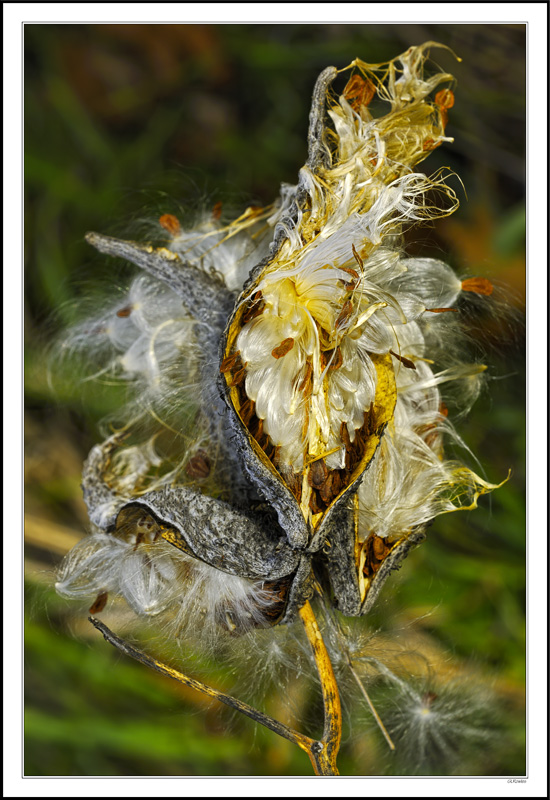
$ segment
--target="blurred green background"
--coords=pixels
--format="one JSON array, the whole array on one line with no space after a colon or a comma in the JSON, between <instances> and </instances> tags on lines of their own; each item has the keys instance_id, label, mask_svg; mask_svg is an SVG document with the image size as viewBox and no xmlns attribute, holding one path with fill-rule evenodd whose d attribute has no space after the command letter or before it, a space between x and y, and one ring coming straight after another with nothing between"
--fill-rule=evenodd
<instances>
[{"instance_id":1,"label":"blurred green background","mask_svg":"<svg viewBox=\"0 0 550 800\"><path fill-rule=\"evenodd\" d=\"M318 72L329 64L343 68L357 56L372 63L391 59L411 45L431 40L450 45L463 60L459 65L448 52L433 49L432 58L457 77L456 99L447 130L456 142L437 149L421 167L430 173L442 164L458 172L467 194L454 217L413 232L408 251L444 258L459 271L489 277L507 298L515 314L496 313L471 322L474 343L480 324L491 347L487 360L493 380L459 430L481 462L489 480L499 483L512 468L511 479L476 510L437 518L424 545L412 554L386 590L372 617L360 623L373 633L373 652L399 654L400 666L439 691L447 684L479 688L489 700L491 740L453 766L432 764L431 774L524 774L525 402L523 311L525 292L525 25L25 25L25 152L26 592L26 775L311 775L308 758L287 742L202 700L199 696L119 656L96 635L84 618L51 590L55 565L87 527L79 486L81 462L98 436L97 423L117 402L117 393L85 391L58 380L52 392L45 367L45 349L61 327L72 321L79 300L113 268L83 242L89 229L124 236L143 220L173 209L195 209L229 197L236 206L271 203L282 181L295 183L304 158L310 94ZM409 774L415 770L414 752L390 757L384 742L359 701L351 700L339 764L344 775ZM260 706L314 735L320 697L298 677L283 689L292 706L284 705L276 680ZM196 663L196 675L229 692L237 678L218 661ZM385 689L373 683L370 692L385 707ZM124 628L125 617L116 611L105 619Z\"/></svg>"}]
</instances>

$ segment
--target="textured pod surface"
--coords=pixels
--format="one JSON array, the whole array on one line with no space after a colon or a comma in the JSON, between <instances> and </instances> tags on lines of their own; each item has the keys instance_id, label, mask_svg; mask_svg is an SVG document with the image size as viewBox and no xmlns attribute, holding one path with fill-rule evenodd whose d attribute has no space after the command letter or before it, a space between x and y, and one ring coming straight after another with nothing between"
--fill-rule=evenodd
<instances>
[{"instance_id":1,"label":"textured pod surface","mask_svg":"<svg viewBox=\"0 0 550 800\"><path fill-rule=\"evenodd\" d=\"M299 554L290 548L273 514L238 511L222 501L211 498L191 489L182 487L149 493L140 498L138 505L151 511L162 524L170 529L162 532L163 539L218 569L248 579L276 579L287 576L294 572L299 562ZM133 504L123 508L132 508Z\"/></svg>"}]
</instances>

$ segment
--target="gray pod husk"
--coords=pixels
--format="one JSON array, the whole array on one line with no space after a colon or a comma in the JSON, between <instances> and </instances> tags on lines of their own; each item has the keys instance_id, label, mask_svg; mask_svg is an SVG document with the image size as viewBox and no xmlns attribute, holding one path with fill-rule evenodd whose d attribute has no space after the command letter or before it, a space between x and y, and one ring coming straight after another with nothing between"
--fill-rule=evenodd
<instances>
[{"instance_id":1,"label":"gray pod husk","mask_svg":"<svg viewBox=\"0 0 550 800\"><path fill-rule=\"evenodd\" d=\"M157 519L177 532L173 544L213 567L233 575L252 580L274 580L291 575L296 569L301 555L290 547L273 514L233 509L229 504L187 487L166 487L141 496L124 508L139 506L151 511Z\"/></svg>"}]
</instances>

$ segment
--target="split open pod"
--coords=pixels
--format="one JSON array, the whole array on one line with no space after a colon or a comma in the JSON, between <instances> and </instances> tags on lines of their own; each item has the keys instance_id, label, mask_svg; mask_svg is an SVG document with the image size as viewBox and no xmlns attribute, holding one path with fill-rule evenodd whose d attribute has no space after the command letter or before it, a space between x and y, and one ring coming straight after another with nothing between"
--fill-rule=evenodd
<instances>
[{"instance_id":1,"label":"split open pod","mask_svg":"<svg viewBox=\"0 0 550 800\"><path fill-rule=\"evenodd\" d=\"M441 170L429 177L414 168L443 142L453 97L451 74L425 69L430 43L412 48L389 63L371 65L357 59L343 71L330 66L318 77L311 105L307 159L296 186L283 186L279 200L267 209L249 209L234 221L222 222L218 206L193 229L185 231L171 214L159 219L167 242L161 248L89 234L88 240L102 252L131 261L151 276L152 285L134 282L127 301L94 327L117 349L116 368L141 391L146 414L162 423L151 397L163 411L193 394L201 410L202 441L169 470L164 469L155 434L129 451L125 443L131 422L92 451L85 467L83 488L96 538L68 558L57 587L65 595L121 593L138 612L153 614L171 607L179 620L200 595L201 613L232 632L293 620L316 587L343 615L362 615L371 608L386 577L424 536L424 530L437 514L475 506L478 496L493 487L460 462L445 459L444 437L461 444L450 423L440 387L453 382L455 403L468 405L478 393L485 365L462 362L461 309L471 293L490 297L492 286L482 278L460 279L439 259L406 257L402 244L406 227L452 213L458 203ZM223 465L223 480L208 490L201 484L213 462ZM193 390L177 392L184 373L194 375Z\"/></svg>"}]
</instances>

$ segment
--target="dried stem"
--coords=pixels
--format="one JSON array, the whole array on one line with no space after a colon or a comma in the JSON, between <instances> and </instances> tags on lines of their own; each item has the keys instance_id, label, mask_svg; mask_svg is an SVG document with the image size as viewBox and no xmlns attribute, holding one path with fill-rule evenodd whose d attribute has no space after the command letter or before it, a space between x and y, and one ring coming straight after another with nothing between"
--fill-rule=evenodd
<instances>
[{"instance_id":1,"label":"dried stem","mask_svg":"<svg viewBox=\"0 0 550 800\"><path fill-rule=\"evenodd\" d=\"M336 758L340 742L341 730L341 718L340 701L332 667L314 615L308 602L300 612L314 655L322 686L325 714L324 732L322 740L316 740L300 733L232 696L219 691L168 666L145 654L116 635L104 624L92 616L88 620L101 632L106 641L123 653L156 671L227 705L262 725L282 737L297 745L307 753L317 775L337 775Z\"/></svg>"},{"instance_id":2,"label":"dried stem","mask_svg":"<svg viewBox=\"0 0 550 800\"><path fill-rule=\"evenodd\" d=\"M323 744L322 748L308 753L315 771L319 775L338 775L336 760L340 744L342 724L341 707L338 689L331 662L314 614L309 601L301 608L299 613L305 628L306 634L313 650L315 660L321 683L324 707L324 728L322 740L316 744Z\"/></svg>"},{"instance_id":3,"label":"dried stem","mask_svg":"<svg viewBox=\"0 0 550 800\"><path fill-rule=\"evenodd\" d=\"M360 690L364 697L375 720L381 731L388 745L393 752L395 750L395 746L375 707L372 702L359 676L355 670L348 655L348 663L350 670L360 689Z\"/></svg>"}]
</instances>

